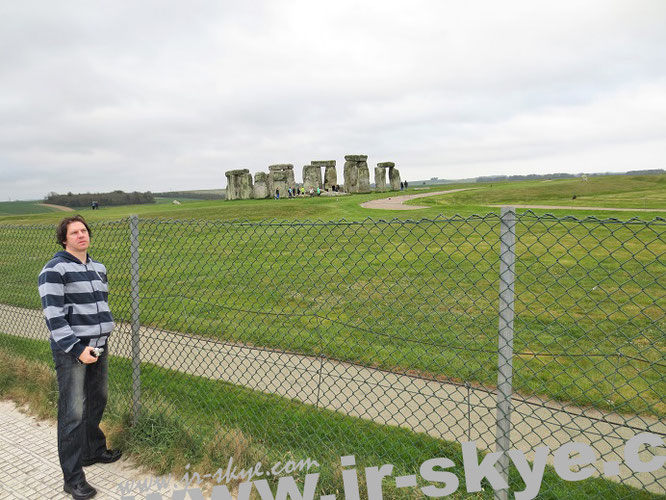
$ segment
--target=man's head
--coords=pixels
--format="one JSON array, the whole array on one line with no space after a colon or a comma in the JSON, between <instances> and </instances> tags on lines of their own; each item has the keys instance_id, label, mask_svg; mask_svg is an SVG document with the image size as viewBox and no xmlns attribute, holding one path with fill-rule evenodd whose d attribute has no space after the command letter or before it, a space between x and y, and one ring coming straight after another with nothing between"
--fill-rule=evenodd
<instances>
[{"instance_id":1,"label":"man's head","mask_svg":"<svg viewBox=\"0 0 666 500\"><path fill-rule=\"evenodd\" d=\"M78 215L72 217L68 217L62 220L59 224L56 231L57 242L66 250L72 250L77 252L86 251L90 243L91 232L86 222L82 216Z\"/></svg>"}]
</instances>

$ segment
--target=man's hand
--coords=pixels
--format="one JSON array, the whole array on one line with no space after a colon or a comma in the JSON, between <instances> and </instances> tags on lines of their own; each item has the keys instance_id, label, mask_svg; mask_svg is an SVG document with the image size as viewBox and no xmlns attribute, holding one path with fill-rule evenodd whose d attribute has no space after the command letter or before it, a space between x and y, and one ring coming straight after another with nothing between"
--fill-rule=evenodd
<instances>
[{"instance_id":1,"label":"man's hand","mask_svg":"<svg viewBox=\"0 0 666 500\"><path fill-rule=\"evenodd\" d=\"M79 357L79 359L82 363L87 364L91 364L97 362L98 358L93 355L92 354L93 347L89 346L86 346L83 351Z\"/></svg>"}]
</instances>

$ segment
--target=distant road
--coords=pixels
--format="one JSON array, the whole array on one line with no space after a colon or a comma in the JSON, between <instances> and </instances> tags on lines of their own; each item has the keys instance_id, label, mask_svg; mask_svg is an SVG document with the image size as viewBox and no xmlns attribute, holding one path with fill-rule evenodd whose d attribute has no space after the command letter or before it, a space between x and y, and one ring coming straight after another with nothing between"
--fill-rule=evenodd
<instances>
[{"instance_id":1,"label":"distant road","mask_svg":"<svg viewBox=\"0 0 666 500\"><path fill-rule=\"evenodd\" d=\"M37 205L54 208L62 211L74 211L74 209L69 207L58 205L41 203Z\"/></svg>"},{"instance_id":2,"label":"distant road","mask_svg":"<svg viewBox=\"0 0 666 500\"><path fill-rule=\"evenodd\" d=\"M462 189L457 189L410 195L404 195L368 201L361 204L363 208L394 210L411 210L427 208L433 208L431 207L412 205L405 205L402 203L408 200L446 194L474 189L477 188L460 188Z\"/></svg>"}]
</instances>

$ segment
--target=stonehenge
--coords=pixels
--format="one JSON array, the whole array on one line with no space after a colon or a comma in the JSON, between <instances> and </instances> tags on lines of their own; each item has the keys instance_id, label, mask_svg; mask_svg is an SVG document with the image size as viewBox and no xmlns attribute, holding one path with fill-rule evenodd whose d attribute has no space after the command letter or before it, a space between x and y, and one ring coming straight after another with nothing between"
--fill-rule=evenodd
<instances>
[{"instance_id":1,"label":"stonehenge","mask_svg":"<svg viewBox=\"0 0 666 500\"><path fill-rule=\"evenodd\" d=\"M400 175L399 171L393 166L389 166L389 178L390 186L392 191L399 191L401 182Z\"/></svg>"},{"instance_id":2,"label":"stonehenge","mask_svg":"<svg viewBox=\"0 0 666 500\"><path fill-rule=\"evenodd\" d=\"M278 164L269 166L268 183L268 187L270 196L274 196L278 188L281 196L286 196L288 189L295 186L293 164Z\"/></svg>"},{"instance_id":3,"label":"stonehenge","mask_svg":"<svg viewBox=\"0 0 666 500\"><path fill-rule=\"evenodd\" d=\"M330 190L334 185L338 185L337 177L336 162L335 160L328 160L326 161L312 161L311 165L319 167L325 167L324 180L323 186L324 190Z\"/></svg>"},{"instance_id":4,"label":"stonehenge","mask_svg":"<svg viewBox=\"0 0 666 500\"><path fill-rule=\"evenodd\" d=\"M227 179L226 198L230 200L239 199L262 199L274 197L278 189L281 197L286 197L289 188L297 187L294 176L294 169L293 164L275 164L268 167L269 173L257 172L254 176L254 182L248 169L232 170L225 172ZM308 165L303 166L303 181L302 185L305 191L321 189L328 192L334 186L339 186L336 165L336 160L317 160ZM370 179L367 155L346 155L343 174L344 186L344 193L370 193ZM400 175L393 162L378 163L374 170L376 191L386 191L387 187L394 191L399 191L401 182ZM388 168L388 186L385 175ZM322 168L326 169L322 177Z\"/></svg>"},{"instance_id":5,"label":"stonehenge","mask_svg":"<svg viewBox=\"0 0 666 500\"><path fill-rule=\"evenodd\" d=\"M344 174L344 188L346 193L370 193L370 188L369 171L367 163L367 155L345 155Z\"/></svg>"},{"instance_id":6,"label":"stonehenge","mask_svg":"<svg viewBox=\"0 0 666 500\"><path fill-rule=\"evenodd\" d=\"M271 195L268 186L268 175L264 172L257 172L254 179L253 198L256 199L262 199L269 198Z\"/></svg>"},{"instance_id":7,"label":"stonehenge","mask_svg":"<svg viewBox=\"0 0 666 500\"><path fill-rule=\"evenodd\" d=\"M252 198L253 190L252 175L250 174L248 169L239 169L225 172L227 178L226 199L228 200L241 199L248 199Z\"/></svg>"},{"instance_id":8,"label":"stonehenge","mask_svg":"<svg viewBox=\"0 0 666 500\"><path fill-rule=\"evenodd\" d=\"M307 193L312 189L314 190L321 189L322 185L322 178L321 167L316 165L305 165L303 168L303 186L306 193Z\"/></svg>"},{"instance_id":9,"label":"stonehenge","mask_svg":"<svg viewBox=\"0 0 666 500\"><path fill-rule=\"evenodd\" d=\"M375 190L380 192L386 190L386 172L385 168L378 166L381 164L377 164L379 165L374 169L375 175Z\"/></svg>"},{"instance_id":10,"label":"stonehenge","mask_svg":"<svg viewBox=\"0 0 666 500\"><path fill-rule=\"evenodd\" d=\"M379 179L377 175L379 169L384 170L388 168L389 172L389 176L390 190L395 191L399 191L401 182L400 175L399 171L395 167L395 162L384 162L382 163L378 163L375 169L376 190L384 190L386 185L385 174L380 174L381 181L377 180ZM383 187L380 189L380 181Z\"/></svg>"}]
</instances>

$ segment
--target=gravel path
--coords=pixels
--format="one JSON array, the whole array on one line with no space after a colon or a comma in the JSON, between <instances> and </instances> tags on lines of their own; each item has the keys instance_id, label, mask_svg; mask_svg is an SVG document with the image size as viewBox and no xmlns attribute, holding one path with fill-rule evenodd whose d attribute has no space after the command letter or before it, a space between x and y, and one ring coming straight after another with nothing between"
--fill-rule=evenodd
<instances>
[{"instance_id":1,"label":"gravel path","mask_svg":"<svg viewBox=\"0 0 666 500\"><path fill-rule=\"evenodd\" d=\"M403 195L369 201L361 204L363 208L391 210L414 210L426 208L431 208L431 207L412 205L404 205L403 203L409 200L463 191L464 191L476 188L460 188L462 189L457 189L410 195Z\"/></svg>"}]
</instances>

